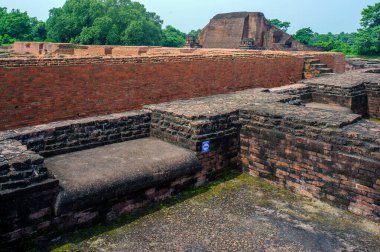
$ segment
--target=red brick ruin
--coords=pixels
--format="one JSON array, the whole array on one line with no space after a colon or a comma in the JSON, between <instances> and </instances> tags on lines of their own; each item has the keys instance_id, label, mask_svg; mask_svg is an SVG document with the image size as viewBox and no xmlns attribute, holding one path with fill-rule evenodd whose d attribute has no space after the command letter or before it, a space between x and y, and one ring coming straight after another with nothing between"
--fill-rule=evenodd
<instances>
[{"instance_id":1,"label":"red brick ruin","mask_svg":"<svg viewBox=\"0 0 380 252\"><path fill-rule=\"evenodd\" d=\"M215 16L200 35L199 42L189 38L187 48L138 47L130 46L88 46L56 43L15 42L10 58L0 58L0 245L5 248L26 248L26 239L33 242L52 238L63 232L106 220L112 220L118 216L166 198L191 185L199 186L212 179L223 170L236 169L260 177L300 194L319 199L352 212L378 221L380 217L380 136L380 97L379 64L371 60L360 64L346 61L344 54L312 51L295 41L287 34L269 25L262 13L229 13ZM238 49L244 41L245 49Z\"/></svg>"}]
</instances>

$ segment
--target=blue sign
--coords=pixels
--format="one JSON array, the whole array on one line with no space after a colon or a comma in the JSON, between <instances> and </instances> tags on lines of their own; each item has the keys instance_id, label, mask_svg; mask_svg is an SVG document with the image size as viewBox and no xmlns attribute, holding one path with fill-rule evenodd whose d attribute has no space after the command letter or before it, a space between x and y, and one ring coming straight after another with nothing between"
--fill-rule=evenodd
<instances>
[{"instance_id":1,"label":"blue sign","mask_svg":"<svg viewBox=\"0 0 380 252\"><path fill-rule=\"evenodd\" d=\"M208 153L210 150L210 141L204 141L206 142L202 142L202 153Z\"/></svg>"}]
</instances>

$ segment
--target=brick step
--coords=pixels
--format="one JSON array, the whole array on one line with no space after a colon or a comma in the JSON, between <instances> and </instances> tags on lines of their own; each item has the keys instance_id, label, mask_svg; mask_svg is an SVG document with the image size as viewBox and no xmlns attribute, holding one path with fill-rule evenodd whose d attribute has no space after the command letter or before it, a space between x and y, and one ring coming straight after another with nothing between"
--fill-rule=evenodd
<instances>
[{"instance_id":1,"label":"brick step","mask_svg":"<svg viewBox=\"0 0 380 252\"><path fill-rule=\"evenodd\" d=\"M335 75L335 73L322 73L318 76L331 76Z\"/></svg>"},{"instance_id":2,"label":"brick step","mask_svg":"<svg viewBox=\"0 0 380 252\"><path fill-rule=\"evenodd\" d=\"M326 64L322 64L320 63L318 64L311 64L311 66L317 68L315 69L328 68Z\"/></svg>"},{"instance_id":3,"label":"brick step","mask_svg":"<svg viewBox=\"0 0 380 252\"><path fill-rule=\"evenodd\" d=\"M321 74L329 73L333 73L333 70L330 68L320 68L317 70L319 70Z\"/></svg>"},{"instance_id":4,"label":"brick step","mask_svg":"<svg viewBox=\"0 0 380 252\"><path fill-rule=\"evenodd\" d=\"M314 56L306 55L302 57L306 60L316 59Z\"/></svg>"}]
</instances>

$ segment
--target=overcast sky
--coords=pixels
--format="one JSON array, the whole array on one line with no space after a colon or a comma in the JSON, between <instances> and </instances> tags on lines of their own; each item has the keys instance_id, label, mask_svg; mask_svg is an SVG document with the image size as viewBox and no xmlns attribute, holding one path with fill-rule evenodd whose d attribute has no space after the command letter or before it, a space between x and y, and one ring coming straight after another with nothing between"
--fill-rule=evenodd
<instances>
[{"instance_id":1,"label":"overcast sky","mask_svg":"<svg viewBox=\"0 0 380 252\"><path fill-rule=\"evenodd\" d=\"M310 27L315 31L321 33L333 32L334 33L356 31L359 27L360 18L362 9L369 5L373 5L380 0L271 0L140 0L139 2L145 5L148 11L155 12L165 21L165 25L172 25L187 33L193 29L203 28L215 14L222 13L240 11L256 11L263 12L267 18L277 18L284 21L291 21L291 26L288 32L293 33L297 30L304 27ZM60 7L64 4L65 0L0 0L0 6L10 9L15 8L25 11L41 20L46 20L48 17L48 10L54 7Z\"/></svg>"}]
</instances>

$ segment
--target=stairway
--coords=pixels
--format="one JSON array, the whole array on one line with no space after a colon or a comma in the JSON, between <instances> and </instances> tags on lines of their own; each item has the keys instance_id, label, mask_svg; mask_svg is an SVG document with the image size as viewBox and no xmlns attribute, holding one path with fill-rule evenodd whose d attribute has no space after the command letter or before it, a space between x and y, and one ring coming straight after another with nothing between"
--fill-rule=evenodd
<instances>
[{"instance_id":1,"label":"stairway","mask_svg":"<svg viewBox=\"0 0 380 252\"><path fill-rule=\"evenodd\" d=\"M320 60L312 56L304 56L305 61L304 74L303 78L307 79L317 77L323 76L332 75L334 74L333 69L328 67L327 65L320 62Z\"/></svg>"}]
</instances>

